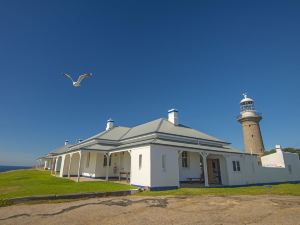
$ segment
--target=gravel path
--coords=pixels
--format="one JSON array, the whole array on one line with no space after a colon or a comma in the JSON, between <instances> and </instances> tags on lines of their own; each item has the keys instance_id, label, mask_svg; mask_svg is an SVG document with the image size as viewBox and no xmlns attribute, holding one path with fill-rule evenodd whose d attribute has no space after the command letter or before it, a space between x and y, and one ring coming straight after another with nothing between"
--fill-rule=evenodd
<instances>
[{"instance_id":1,"label":"gravel path","mask_svg":"<svg viewBox=\"0 0 300 225\"><path fill-rule=\"evenodd\" d=\"M18 205L0 208L0 224L46 224L65 225L70 224L74 225L79 224L85 225L90 224L106 224L104 225L117 224L124 225L128 224L133 225L140 224L144 225L151 224L159 225L164 224L233 224L285 224L300 225L300 197L286 196L242 196L220 197L146 197L128 196L130 197L99 198L70 202L60 203L25 205Z\"/></svg>"}]
</instances>

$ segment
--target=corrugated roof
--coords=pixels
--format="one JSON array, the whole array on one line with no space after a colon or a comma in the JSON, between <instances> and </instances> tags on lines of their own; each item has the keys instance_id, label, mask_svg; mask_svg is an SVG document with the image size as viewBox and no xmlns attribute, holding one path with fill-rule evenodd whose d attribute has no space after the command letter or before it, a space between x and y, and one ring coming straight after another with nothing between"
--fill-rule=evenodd
<instances>
[{"instance_id":1,"label":"corrugated roof","mask_svg":"<svg viewBox=\"0 0 300 225\"><path fill-rule=\"evenodd\" d=\"M130 129L131 128L126 127L122 127L118 126L120 127L114 127L101 135L102 136L96 137L100 139L111 140L116 140L116 141L121 139L121 137L125 135Z\"/></svg>"},{"instance_id":2,"label":"corrugated roof","mask_svg":"<svg viewBox=\"0 0 300 225\"><path fill-rule=\"evenodd\" d=\"M167 120L165 119L163 119L163 121L160 127L159 126L158 132L174 135L182 136L200 139L214 141L221 142L225 142L217 138L201 132L186 126L182 125L181 124L176 126Z\"/></svg>"},{"instance_id":3,"label":"corrugated roof","mask_svg":"<svg viewBox=\"0 0 300 225\"><path fill-rule=\"evenodd\" d=\"M227 143L217 138L204 133L183 125L175 125L170 122L166 119L162 118L156 120L140 125L136 126L130 129L121 139L121 140L128 139L147 134L156 132L168 134L193 138L214 141Z\"/></svg>"},{"instance_id":4,"label":"corrugated roof","mask_svg":"<svg viewBox=\"0 0 300 225\"><path fill-rule=\"evenodd\" d=\"M91 150L104 151L109 151L114 149L115 147L116 146L103 145L99 144L95 144L95 145L90 146L86 148L83 149L87 150Z\"/></svg>"},{"instance_id":5,"label":"corrugated roof","mask_svg":"<svg viewBox=\"0 0 300 225\"><path fill-rule=\"evenodd\" d=\"M157 139L151 142L154 144L158 144L172 146L178 147L191 148L208 151L217 151L233 153L243 153L237 150L230 147L231 146L218 147L206 146L193 144L177 142L164 140Z\"/></svg>"},{"instance_id":6,"label":"corrugated roof","mask_svg":"<svg viewBox=\"0 0 300 225\"><path fill-rule=\"evenodd\" d=\"M60 154L65 152L69 150L69 148L73 146L74 145L68 144L69 145L65 145L61 147L56 149L49 153L56 154Z\"/></svg>"},{"instance_id":7,"label":"corrugated roof","mask_svg":"<svg viewBox=\"0 0 300 225\"><path fill-rule=\"evenodd\" d=\"M136 145L139 144L143 144L152 143L153 141L157 144L168 144L173 146L192 147L194 148L219 151L238 152L233 149L229 147L228 143L219 139L186 126L182 125L175 125L164 118L160 118L131 128L118 126L106 131L101 132L87 139L82 142L77 144L64 146L55 150L52 154L60 154L68 151L71 146L75 147L80 145L91 140L103 140L114 141L111 143L98 143L95 145L91 143L92 145L87 147L82 148L89 149L93 149L93 145L95 147L95 150L104 151L108 151ZM202 146L204 145L183 142L179 140L178 136L183 137L210 141L213 143L219 142L215 146ZM157 139L153 139L149 136L150 140L132 139L138 137L142 137L148 134L165 134L172 135L172 138L159 139L160 136L156 136ZM225 147L221 147L223 144Z\"/></svg>"},{"instance_id":8,"label":"corrugated roof","mask_svg":"<svg viewBox=\"0 0 300 225\"><path fill-rule=\"evenodd\" d=\"M83 142L85 142L92 139L99 139L114 140L118 140L129 130L131 129L127 127L116 126L111 129L103 131L91 137L84 140Z\"/></svg>"},{"instance_id":9,"label":"corrugated roof","mask_svg":"<svg viewBox=\"0 0 300 225\"><path fill-rule=\"evenodd\" d=\"M139 136L146 134L153 133L157 131L160 125L163 120L164 119L157 119L134 127L129 130L121 139L122 140L131 138Z\"/></svg>"}]
</instances>

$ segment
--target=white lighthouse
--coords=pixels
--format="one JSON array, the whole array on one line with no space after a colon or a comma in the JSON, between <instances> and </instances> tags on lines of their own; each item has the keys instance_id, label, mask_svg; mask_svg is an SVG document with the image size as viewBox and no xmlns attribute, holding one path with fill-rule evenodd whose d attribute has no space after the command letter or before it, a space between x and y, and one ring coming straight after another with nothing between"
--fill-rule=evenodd
<instances>
[{"instance_id":1,"label":"white lighthouse","mask_svg":"<svg viewBox=\"0 0 300 225\"><path fill-rule=\"evenodd\" d=\"M245 94L243 94L244 98L240 101L240 114L237 118L238 122L242 124L243 131L244 143L245 152L262 156L264 152L264 146L260 128L259 123L260 122L262 118L262 114L257 112L254 106L254 100L250 98Z\"/></svg>"}]
</instances>

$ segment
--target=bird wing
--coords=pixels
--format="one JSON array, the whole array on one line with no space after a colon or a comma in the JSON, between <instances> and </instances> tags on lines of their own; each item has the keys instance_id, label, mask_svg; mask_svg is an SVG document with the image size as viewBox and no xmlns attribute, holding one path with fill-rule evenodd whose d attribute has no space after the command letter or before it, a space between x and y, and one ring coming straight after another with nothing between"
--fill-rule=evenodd
<instances>
[{"instance_id":1,"label":"bird wing","mask_svg":"<svg viewBox=\"0 0 300 225\"><path fill-rule=\"evenodd\" d=\"M70 75L66 73L63 74L68 77L68 78L72 80L73 83L74 81Z\"/></svg>"},{"instance_id":2,"label":"bird wing","mask_svg":"<svg viewBox=\"0 0 300 225\"><path fill-rule=\"evenodd\" d=\"M81 83L82 80L88 77L93 76L91 75L93 74L88 73L80 75L76 83Z\"/></svg>"}]
</instances>

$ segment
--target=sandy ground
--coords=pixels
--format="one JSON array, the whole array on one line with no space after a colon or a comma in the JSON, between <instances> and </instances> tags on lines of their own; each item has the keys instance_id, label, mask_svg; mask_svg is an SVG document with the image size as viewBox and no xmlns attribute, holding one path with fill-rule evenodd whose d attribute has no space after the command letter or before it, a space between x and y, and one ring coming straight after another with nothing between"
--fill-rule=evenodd
<instances>
[{"instance_id":1,"label":"sandy ground","mask_svg":"<svg viewBox=\"0 0 300 225\"><path fill-rule=\"evenodd\" d=\"M146 225L151 224L159 225L162 224L250 224L294 224L292 225L300 224L300 197L284 196L243 196L221 197L146 197L128 196L130 197L98 198L71 202L46 204L20 205L0 208L0 224L12 224L16 225L27 224L61 224L65 225L70 224L74 225L79 224L85 225L90 224L101 224L105 225L114 224L118 224L122 225L129 224L133 225L138 224Z\"/></svg>"}]
</instances>

